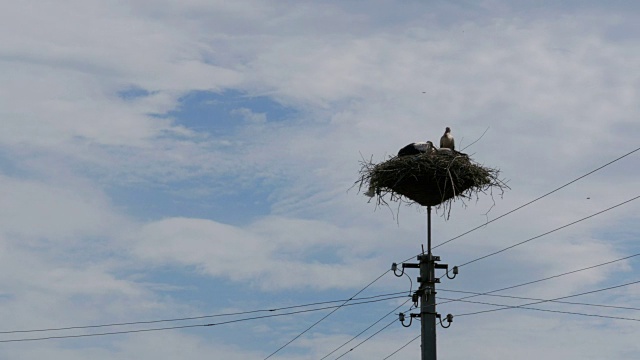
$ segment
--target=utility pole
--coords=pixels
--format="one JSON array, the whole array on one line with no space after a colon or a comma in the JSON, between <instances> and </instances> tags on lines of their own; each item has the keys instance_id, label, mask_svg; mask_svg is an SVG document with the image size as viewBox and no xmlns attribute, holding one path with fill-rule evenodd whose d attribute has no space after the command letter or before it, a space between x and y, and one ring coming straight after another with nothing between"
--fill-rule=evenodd
<instances>
[{"instance_id":1,"label":"utility pole","mask_svg":"<svg viewBox=\"0 0 640 360\"><path fill-rule=\"evenodd\" d=\"M404 324L405 314L401 313L398 316L404 327L410 327L413 318L419 318L421 323L421 360L437 360L436 341L436 320L439 319L441 324L444 328L448 328L453 320L453 316L450 314L446 316L447 326L442 323L441 315L436 312L436 289L435 284L440 282L439 278L435 278L435 269L446 269L446 275L449 279L453 279L458 273L458 267L453 267L453 276L449 276L448 265L435 263L441 258L432 254L431 247L431 206L427 206L427 254L424 253L424 247L422 254L417 256L418 263L402 263L402 273L396 274L397 264L392 264L392 269L396 276L403 276L405 268L419 268L420 275L417 279L420 285L417 291L412 296L415 306L420 301L420 313L411 313L409 325Z\"/></svg>"},{"instance_id":2,"label":"utility pole","mask_svg":"<svg viewBox=\"0 0 640 360\"><path fill-rule=\"evenodd\" d=\"M434 273L434 267L435 263L431 251L426 255L421 255L420 264L420 277L421 305L420 309L421 329L422 360L436 360L436 306L435 297L436 297Z\"/></svg>"}]
</instances>

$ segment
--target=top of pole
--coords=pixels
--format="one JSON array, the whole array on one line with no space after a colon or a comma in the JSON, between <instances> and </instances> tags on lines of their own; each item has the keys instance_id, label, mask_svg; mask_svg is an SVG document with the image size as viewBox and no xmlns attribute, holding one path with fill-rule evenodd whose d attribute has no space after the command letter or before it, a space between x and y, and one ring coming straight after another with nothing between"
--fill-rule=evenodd
<instances>
[{"instance_id":1,"label":"top of pole","mask_svg":"<svg viewBox=\"0 0 640 360\"><path fill-rule=\"evenodd\" d=\"M431 248L432 250L431 241L431 205L427 206L427 242L428 254L431 255Z\"/></svg>"}]
</instances>

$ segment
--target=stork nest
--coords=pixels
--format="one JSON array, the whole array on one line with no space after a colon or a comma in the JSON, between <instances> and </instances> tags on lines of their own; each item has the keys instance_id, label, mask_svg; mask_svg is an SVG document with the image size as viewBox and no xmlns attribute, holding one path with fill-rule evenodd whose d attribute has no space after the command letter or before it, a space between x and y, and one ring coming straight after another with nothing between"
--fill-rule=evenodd
<instances>
[{"instance_id":1,"label":"stork nest","mask_svg":"<svg viewBox=\"0 0 640 360\"><path fill-rule=\"evenodd\" d=\"M439 206L444 205L444 211L450 210L451 202L457 198L466 199L479 198L480 193L493 195L493 189L499 190L501 196L508 187L505 181L499 178L500 170L483 166L472 161L468 155L456 151L446 152L428 153L398 157L394 156L383 162L378 164L365 160L361 161L360 177L353 186L358 186L360 191L364 188L368 190L366 195L377 198L377 204L388 205L387 198L391 201L398 202L417 203L423 206Z\"/></svg>"}]
</instances>

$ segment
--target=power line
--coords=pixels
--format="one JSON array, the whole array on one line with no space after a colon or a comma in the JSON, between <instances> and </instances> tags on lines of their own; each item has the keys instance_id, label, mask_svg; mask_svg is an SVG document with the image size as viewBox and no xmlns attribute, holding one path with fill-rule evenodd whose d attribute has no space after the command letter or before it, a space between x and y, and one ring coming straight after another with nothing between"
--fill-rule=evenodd
<instances>
[{"instance_id":1,"label":"power line","mask_svg":"<svg viewBox=\"0 0 640 360\"><path fill-rule=\"evenodd\" d=\"M483 293L477 295L473 295L461 298L459 300L467 299L479 296L486 295L498 292L515 288L529 285L564 276L588 270L596 268L602 266L604 266L635 257L640 256L640 252L632 255L612 260L602 263L578 269L547 277L540 279L527 282L502 288ZM439 305L444 304L453 301L447 301L437 304Z\"/></svg>"},{"instance_id":2,"label":"power line","mask_svg":"<svg viewBox=\"0 0 640 360\"><path fill-rule=\"evenodd\" d=\"M365 290L374 283L376 282L391 270L387 270L360 290L349 299L344 302L338 306L332 311L320 319L289 341L273 352L267 356L264 360L268 359L283 349L290 344L303 335L318 324L327 318L338 310L344 306L355 297Z\"/></svg>"},{"instance_id":3,"label":"power line","mask_svg":"<svg viewBox=\"0 0 640 360\"><path fill-rule=\"evenodd\" d=\"M385 326L374 333L365 339L349 350L342 354L334 360L337 360L343 357L358 347L372 338L392 325L398 320L395 319L389 323ZM410 299L406 301L400 306L398 308L406 304ZM412 305L407 311L410 311L413 307ZM387 316L389 315L385 315L385 317Z\"/></svg>"},{"instance_id":4,"label":"power line","mask_svg":"<svg viewBox=\"0 0 640 360\"><path fill-rule=\"evenodd\" d=\"M616 309L627 310L633 310L640 311L640 308L632 307L609 305L601 304L597 304L578 302L573 302L554 300L548 300L537 298L526 297L506 295L488 294L484 294L476 292L456 290L452 290L440 288L437 290L441 291L459 293L468 294L472 294L480 296L484 296L504 298L513 299L523 300L546 301L562 304L573 305L586 306L595 307Z\"/></svg>"},{"instance_id":5,"label":"power line","mask_svg":"<svg viewBox=\"0 0 640 360\"><path fill-rule=\"evenodd\" d=\"M366 328L346 342L341 345L320 359L321 360L325 359L340 349L354 340L365 332L370 329L384 319L406 304L412 298L410 298L389 312L372 324Z\"/></svg>"},{"instance_id":6,"label":"power line","mask_svg":"<svg viewBox=\"0 0 640 360\"><path fill-rule=\"evenodd\" d=\"M278 314L265 315L239 319L230 320L216 323L186 325L167 327L130 330L117 331L100 333L70 335L50 336L35 338L28 338L16 339L0 340L0 343L18 342L35 341L57 339L79 338L88 337L113 335L135 333L170 330L200 327L210 327L242 322L261 319L306 313L330 309L335 309L348 306L353 306L403 298L407 295L377 299L348 304L344 304L333 306L327 306L318 308L301 310Z\"/></svg>"},{"instance_id":7,"label":"power line","mask_svg":"<svg viewBox=\"0 0 640 360\"><path fill-rule=\"evenodd\" d=\"M394 320L389 323L385 326L377 331L361 342L346 352L336 358L335 360L337 360L343 357L349 353L350 352L354 350L361 345L375 336L392 325L398 321L394 319Z\"/></svg>"},{"instance_id":8,"label":"power line","mask_svg":"<svg viewBox=\"0 0 640 360\"><path fill-rule=\"evenodd\" d=\"M492 312L514 308L518 308L526 306L534 305L564 299L581 296L594 293L605 291L640 283L640 280L636 281L623 284L600 289L585 292L566 296L550 299L543 300L525 304L518 306L504 306L503 308L495 309L480 311L475 312L456 315L457 317ZM447 300L460 301L465 301L460 299L449 299Z\"/></svg>"},{"instance_id":9,"label":"power line","mask_svg":"<svg viewBox=\"0 0 640 360\"><path fill-rule=\"evenodd\" d=\"M383 359L384 360L391 358L394 355L409 345L416 340L422 336L420 335L418 335L401 347Z\"/></svg>"},{"instance_id":10,"label":"power line","mask_svg":"<svg viewBox=\"0 0 640 360\"><path fill-rule=\"evenodd\" d=\"M446 241L433 247L433 249L437 248L448 243L466 235L502 218L538 201L539 200L560 190L590 175L620 160L638 151L640 151L640 147L639 147L597 168L555 189L508 212L499 216L476 227L468 231Z\"/></svg>"},{"instance_id":11,"label":"power line","mask_svg":"<svg viewBox=\"0 0 640 360\"><path fill-rule=\"evenodd\" d=\"M226 313L199 316L178 318L143 321L91 325L62 327L55 328L37 329L22 330L0 331L0 334L26 333L41 332L72 330L109 327L137 325L158 323L165 322L171 322L195 320L202 319L220 317L235 316L263 312L274 312L298 308L342 302L347 301L347 300L342 299L340 300L335 300L318 302L270 309L263 309ZM366 297L354 298L351 300L365 300L396 295L403 294L406 292L399 292L382 294Z\"/></svg>"},{"instance_id":12,"label":"power line","mask_svg":"<svg viewBox=\"0 0 640 360\"><path fill-rule=\"evenodd\" d=\"M102 336L111 335L124 334L145 332L158 331L199 327L210 326L206 324L198 324L196 325L190 325L176 326L160 328L142 329L134 330L118 331L101 333L87 334L69 335L55 336L51 336L36 338L24 338L20 339L0 340L0 343L18 342L37 341L57 339L79 338L84 337Z\"/></svg>"},{"instance_id":13,"label":"power line","mask_svg":"<svg viewBox=\"0 0 640 360\"><path fill-rule=\"evenodd\" d=\"M597 314L591 314L578 312L555 310L535 308L529 307L525 305L517 306L510 306L501 304L497 304L485 302L474 301L464 300L459 301L470 303L481 304L483 305L498 306L502 308L495 310L510 309L519 309L532 310L544 312L558 313L565 314L585 316L611 319L620 320L635 321L640 322L640 319L624 317L617 316L613 316ZM476 315L482 312L478 312L476 313L470 313L466 314L456 315L458 317L469 315Z\"/></svg>"},{"instance_id":14,"label":"power line","mask_svg":"<svg viewBox=\"0 0 640 360\"><path fill-rule=\"evenodd\" d=\"M533 237L523 241L486 255L467 262L461 265L458 265L458 268L492 256L508 250L531 241L547 235L578 223L601 214L640 198L640 195L635 197L613 206L606 209L593 214L570 223L554 229L539 235Z\"/></svg>"}]
</instances>

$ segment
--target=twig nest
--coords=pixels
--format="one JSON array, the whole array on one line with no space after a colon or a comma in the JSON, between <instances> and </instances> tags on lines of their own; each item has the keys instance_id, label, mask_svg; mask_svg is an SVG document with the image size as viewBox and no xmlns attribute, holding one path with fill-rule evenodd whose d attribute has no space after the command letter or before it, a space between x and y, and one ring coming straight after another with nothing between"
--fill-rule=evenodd
<instances>
[{"instance_id":1,"label":"twig nest","mask_svg":"<svg viewBox=\"0 0 640 360\"><path fill-rule=\"evenodd\" d=\"M372 197L377 195L378 203L386 204L385 195L389 194L392 201L403 201L414 202L424 206L436 206L447 203L458 197L468 198L481 192L485 193L495 187L499 188L503 192L508 186L498 178L499 170L485 167L473 162L468 155L455 151L438 151L436 152L391 158L379 164L365 161L361 162L360 179L355 183L361 188L368 188L366 195Z\"/></svg>"}]
</instances>

